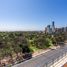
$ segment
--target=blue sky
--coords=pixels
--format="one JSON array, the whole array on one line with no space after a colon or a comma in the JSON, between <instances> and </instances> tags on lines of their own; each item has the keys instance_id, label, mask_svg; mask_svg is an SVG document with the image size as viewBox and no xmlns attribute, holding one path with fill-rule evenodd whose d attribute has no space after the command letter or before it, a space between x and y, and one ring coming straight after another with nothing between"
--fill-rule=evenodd
<instances>
[{"instance_id":1,"label":"blue sky","mask_svg":"<svg viewBox=\"0 0 67 67\"><path fill-rule=\"evenodd\" d=\"M6 31L7 29L7 31L12 30L10 31L19 30L24 30L22 31L27 30L27 31L30 30L44 30L44 29L49 23L50 25L52 21L56 21L55 22L56 27L60 27L67 26L67 0L0 0L0 30Z\"/></svg>"}]
</instances>

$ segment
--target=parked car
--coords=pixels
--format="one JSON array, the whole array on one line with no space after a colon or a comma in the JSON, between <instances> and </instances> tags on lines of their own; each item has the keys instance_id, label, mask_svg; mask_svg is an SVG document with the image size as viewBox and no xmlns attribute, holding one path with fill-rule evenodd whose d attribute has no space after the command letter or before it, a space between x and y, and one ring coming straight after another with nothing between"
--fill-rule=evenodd
<instances>
[{"instance_id":1,"label":"parked car","mask_svg":"<svg viewBox=\"0 0 67 67\"><path fill-rule=\"evenodd\" d=\"M32 54L30 53L25 53L23 56L24 59L27 60L32 58Z\"/></svg>"}]
</instances>

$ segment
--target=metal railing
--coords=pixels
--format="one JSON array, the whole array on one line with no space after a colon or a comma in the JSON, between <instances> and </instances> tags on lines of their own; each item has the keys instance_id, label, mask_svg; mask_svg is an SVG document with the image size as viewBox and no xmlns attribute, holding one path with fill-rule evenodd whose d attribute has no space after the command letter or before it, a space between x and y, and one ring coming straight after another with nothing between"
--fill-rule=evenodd
<instances>
[{"instance_id":1,"label":"metal railing","mask_svg":"<svg viewBox=\"0 0 67 67\"><path fill-rule=\"evenodd\" d=\"M67 49L64 49L60 51L53 55L49 57L48 56L49 61L46 61L46 63L44 63L42 67L50 67L51 66L58 61L64 57L67 56ZM54 67L54 66L53 65L53 67ZM46 59L47 59L47 58L46 58Z\"/></svg>"}]
</instances>

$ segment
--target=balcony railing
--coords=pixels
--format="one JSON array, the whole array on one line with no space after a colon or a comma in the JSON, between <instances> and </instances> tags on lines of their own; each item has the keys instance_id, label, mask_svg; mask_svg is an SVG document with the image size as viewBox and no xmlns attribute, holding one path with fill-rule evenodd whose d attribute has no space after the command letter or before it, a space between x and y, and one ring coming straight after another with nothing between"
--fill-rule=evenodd
<instances>
[{"instance_id":1,"label":"balcony railing","mask_svg":"<svg viewBox=\"0 0 67 67\"><path fill-rule=\"evenodd\" d=\"M60 51L55 54L55 55L48 57L49 61L46 60L46 63L43 63L42 67L52 67L50 66L55 67L55 66L51 66L54 64L64 57L67 56L67 49L64 49ZM57 64L58 64L57 62L56 66Z\"/></svg>"}]
</instances>

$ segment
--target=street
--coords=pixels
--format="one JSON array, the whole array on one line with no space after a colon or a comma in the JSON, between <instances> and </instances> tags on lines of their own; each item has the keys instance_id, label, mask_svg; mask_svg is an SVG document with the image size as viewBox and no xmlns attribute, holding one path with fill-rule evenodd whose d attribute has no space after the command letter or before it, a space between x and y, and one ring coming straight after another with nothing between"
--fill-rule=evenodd
<instances>
[{"instance_id":1,"label":"street","mask_svg":"<svg viewBox=\"0 0 67 67\"><path fill-rule=\"evenodd\" d=\"M64 52L66 51L67 53L67 46L63 46L65 47L58 48L54 50L52 50L43 54L40 55L36 57L21 63L13 66L14 67L44 67L45 63L50 62L51 62L51 59L55 59L59 56Z\"/></svg>"}]
</instances>

